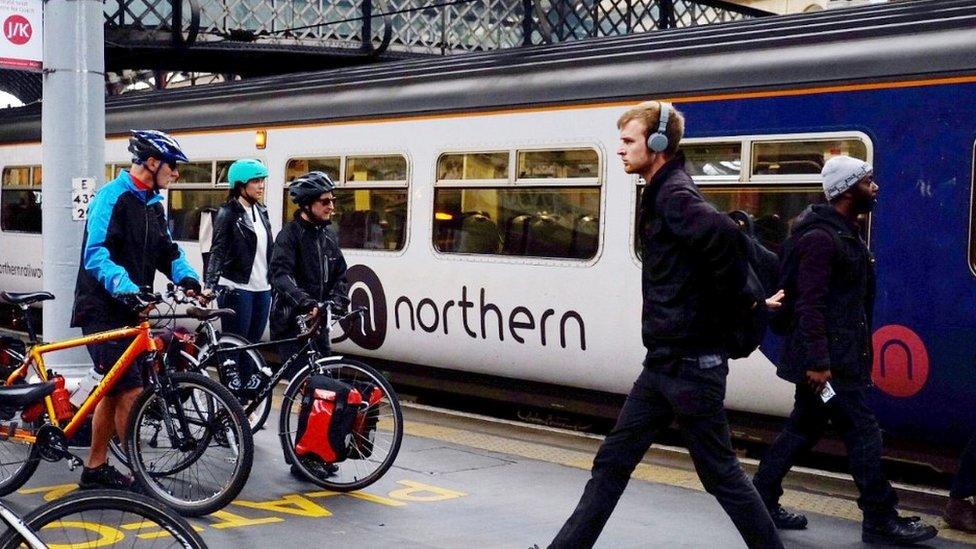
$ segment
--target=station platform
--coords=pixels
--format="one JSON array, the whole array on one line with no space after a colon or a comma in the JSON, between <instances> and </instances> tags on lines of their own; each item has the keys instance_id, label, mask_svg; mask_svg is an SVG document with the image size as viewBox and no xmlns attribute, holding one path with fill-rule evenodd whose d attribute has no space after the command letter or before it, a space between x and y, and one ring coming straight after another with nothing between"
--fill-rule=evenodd
<instances>
[{"instance_id":1,"label":"station platform","mask_svg":"<svg viewBox=\"0 0 976 549\"><path fill-rule=\"evenodd\" d=\"M190 520L212 548L249 546L279 548L333 546L421 548L524 548L548 543L574 507L589 476L589 468L600 437L441 411L405 403L406 431L396 464L380 481L360 492L339 495L292 478L283 459L275 430L269 427L255 436L256 454L250 480L239 498L224 510L203 518ZM652 449L638 469L596 547L744 547L743 542L715 500L702 490L688 458L680 449ZM860 547L860 518L851 481L842 475L823 475L802 471L790 477L783 504L806 513L811 521L807 530L782 532L786 547ZM76 489L79 471L72 472L62 463L43 463L31 482L4 500L20 512ZM976 537L945 528L938 516L940 498L924 489L901 488L904 513L918 514L940 527L940 535L925 547L958 547L976 544Z\"/></svg>"}]
</instances>

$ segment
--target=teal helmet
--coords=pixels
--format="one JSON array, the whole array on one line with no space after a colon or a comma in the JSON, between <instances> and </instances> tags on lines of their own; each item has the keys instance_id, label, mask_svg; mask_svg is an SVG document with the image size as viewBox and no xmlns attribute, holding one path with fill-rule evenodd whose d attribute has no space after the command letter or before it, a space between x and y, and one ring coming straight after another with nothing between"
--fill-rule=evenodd
<instances>
[{"instance_id":1,"label":"teal helmet","mask_svg":"<svg viewBox=\"0 0 976 549\"><path fill-rule=\"evenodd\" d=\"M231 186L243 185L252 180L266 178L268 175L268 169L259 160L253 159L242 159L234 162L230 167L228 173L228 180Z\"/></svg>"}]
</instances>

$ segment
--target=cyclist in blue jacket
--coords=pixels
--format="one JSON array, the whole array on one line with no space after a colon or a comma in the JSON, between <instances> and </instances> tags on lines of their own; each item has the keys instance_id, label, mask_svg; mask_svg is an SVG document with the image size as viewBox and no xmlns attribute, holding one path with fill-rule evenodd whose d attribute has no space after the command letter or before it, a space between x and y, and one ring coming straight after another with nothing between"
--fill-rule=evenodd
<instances>
[{"instance_id":1,"label":"cyclist in blue jacket","mask_svg":"<svg viewBox=\"0 0 976 549\"><path fill-rule=\"evenodd\" d=\"M166 188L179 177L177 163L189 161L175 140L162 131L132 131L128 149L134 155L130 171L124 170L114 179L99 189L89 208L76 287L71 326L80 327L85 335L132 325L138 322L135 304L140 287L152 286L156 270L187 289L190 295L200 293L199 276L188 262L183 251L172 240L159 191ZM129 488L133 481L107 463L108 443L116 433L123 439L132 404L141 390L142 378L140 363L136 362L97 406L94 413L91 452L80 482L80 488ZM116 363L132 340L122 339L87 346L97 373L104 375Z\"/></svg>"}]
</instances>

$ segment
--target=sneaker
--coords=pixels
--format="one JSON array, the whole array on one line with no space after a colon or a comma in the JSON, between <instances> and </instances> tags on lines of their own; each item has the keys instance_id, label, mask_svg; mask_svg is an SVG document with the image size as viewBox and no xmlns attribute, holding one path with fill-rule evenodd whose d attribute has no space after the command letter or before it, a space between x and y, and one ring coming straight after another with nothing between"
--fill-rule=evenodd
<instances>
[{"instance_id":1,"label":"sneaker","mask_svg":"<svg viewBox=\"0 0 976 549\"><path fill-rule=\"evenodd\" d=\"M339 468L337 465L329 463L313 463L308 463L307 467L320 478L329 478L335 475ZM290 473L295 478L304 481L309 481L308 477L300 470L297 464L293 463L290 468Z\"/></svg>"},{"instance_id":2,"label":"sneaker","mask_svg":"<svg viewBox=\"0 0 976 549\"><path fill-rule=\"evenodd\" d=\"M98 467L92 468L84 467L79 484L79 489L98 489L102 488L128 490L134 485L133 480L129 477L123 474L107 463Z\"/></svg>"},{"instance_id":3,"label":"sneaker","mask_svg":"<svg viewBox=\"0 0 976 549\"><path fill-rule=\"evenodd\" d=\"M934 538L937 534L936 528L921 521L911 521L898 516L878 521L871 521L865 520L862 525L862 541L866 543L894 545L913 545Z\"/></svg>"},{"instance_id":4,"label":"sneaker","mask_svg":"<svg viewBox=\"0 0 976 549\"><path fill-rule=\"evenodd\" d=\"M773 508L769 509L769 513L777 529L790 530L800 530L807 528L808 520L804 515L790 511L778 505Z\"/></svg>"}]
</instances>

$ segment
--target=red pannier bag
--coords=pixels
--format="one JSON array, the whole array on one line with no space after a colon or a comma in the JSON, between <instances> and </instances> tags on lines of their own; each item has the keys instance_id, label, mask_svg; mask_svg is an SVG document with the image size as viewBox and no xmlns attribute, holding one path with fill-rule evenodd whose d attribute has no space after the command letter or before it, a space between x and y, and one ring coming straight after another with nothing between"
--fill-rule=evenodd
<instances>
[{"instance_id":1,"label":"red pannier bag","mask_svg":"<svg viewBox=\"0 0 976 549\"><path fill-rule=\"evenodd\" d=\"M352 430L353 435L348 457L352 459L364 459L372 456L376 428L379 420L379 402L383 399L384 391L376 385L367 381L355 381L352 386L365 398L364 404L357 413Z\"/></svg>"},{"instance_id":2,"label":"red pannier bag","mask_svg":"<svg viewBox=\"0 0 976 549\"><path fill-rule=\"evenodd\" d=\"M343 462L347 457L353 436L353 426L363 402L361 394L352 386L323 375L312 375L306 384L300 405L295 450L298 457L315 456L327 463Z\"/></svg>"}]
</instances>

